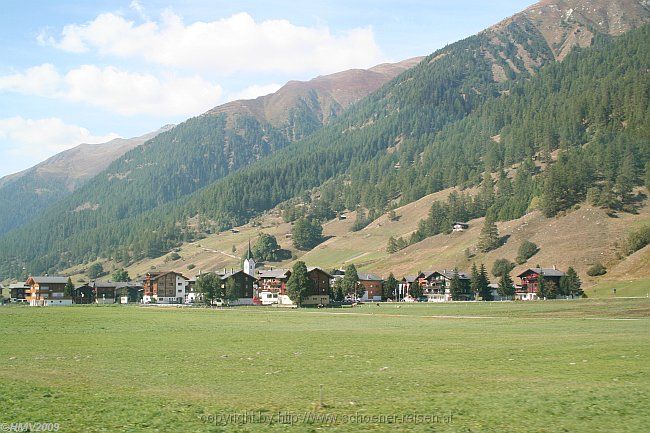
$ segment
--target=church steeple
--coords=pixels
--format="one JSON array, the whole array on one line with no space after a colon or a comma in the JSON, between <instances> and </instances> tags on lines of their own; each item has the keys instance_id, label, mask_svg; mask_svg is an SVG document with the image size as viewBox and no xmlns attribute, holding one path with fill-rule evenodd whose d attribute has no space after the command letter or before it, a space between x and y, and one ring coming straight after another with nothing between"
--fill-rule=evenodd
<instances>
[{"instance_id":1,"label":"church steeple","mask_svg":"<svg viewBox=\"0 0 650 433\"><path fill-rule=\"evenodd\" d=\"M255 275L255 270L256 264L253 258L250 240L250 238L249 237L248 245L247 256L245 260L244 261L244 271L245 273L254 277Z\"/></svg>"}]
</instances>

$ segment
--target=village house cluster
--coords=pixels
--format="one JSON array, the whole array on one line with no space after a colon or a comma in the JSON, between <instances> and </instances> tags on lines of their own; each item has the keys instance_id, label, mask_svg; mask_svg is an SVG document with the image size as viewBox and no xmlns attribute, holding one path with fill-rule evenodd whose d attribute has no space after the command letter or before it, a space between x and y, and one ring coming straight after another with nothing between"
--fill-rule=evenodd
<instances>
[{"instance_id":1,"label":"village house cluster","mask_svg":"<svg viewBox=\"0 0 650 433\"><path fill-rule=\"evenodd\" d=\"M206 274L200 274L194 278L189 278L176 271L148 272L144 277L131 282L94 281L67 288L69 278L60 276L31 276L23 283L17 283L2 288L3 301L27 303L32 306L45 306L83 304L141 303L146 304L193 304L203 302L202 294L197 289L196 281ZM383 277L368 273L358 273L356 296L348 297L343 301L362 302L392 301L397 302L452 302L451 282L457 276L462 288L462 294L455 300L466 301L475 301L475 295L470 289L470 277L466 272L444 269L403 276L393 293L385 294ZM236 292L228 302L229 305L259 305L296 306L287 293L287 284L292 273L291 269L265 269L257 270L255 261L249 256L244 262L244 269L237 270L233 269L213 272L224 288L227 283ZM496 284L490 284L493 300L538 300L540 284L552 282L559 285L564 272L554 268L528 268L519 274L520 284L515 285L515 296L507 298L499 296ZM301 304L305 306L326 306L332 304L334 283L345 276L345 270L337 269L329 272L317 267L307 267L307 275L311 283L311 290ZM412 297L411 289L417 282L422 296ZM216 299L218 305L223 303L223 299Z\"/></svg>"}]
</instances>

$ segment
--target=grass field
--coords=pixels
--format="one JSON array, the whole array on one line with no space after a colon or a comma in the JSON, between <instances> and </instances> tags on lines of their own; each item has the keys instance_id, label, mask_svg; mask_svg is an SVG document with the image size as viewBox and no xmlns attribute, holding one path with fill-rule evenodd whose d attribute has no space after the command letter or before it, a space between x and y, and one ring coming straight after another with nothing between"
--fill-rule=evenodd
<instances>
[{"instance_id":1,"label":"grass field","mask_svg":"<svg viewBox=\"0 0 650 433\"><path fill-rule=\"evenodd\" d=\"M227 310L122 306L80 306L60 308L0 307L0 363L0 423L58 422L62 431L314 431L613 432L645 431L650 422L650 299L587 300L525 303L459 303L436 305L366 305L354 309L282 310L271 308L239 308ZM319 385L323 385L323 407L319 406ZM412 422L411 415L419 415L419 423Z\"/></svg>"}]
</instances>

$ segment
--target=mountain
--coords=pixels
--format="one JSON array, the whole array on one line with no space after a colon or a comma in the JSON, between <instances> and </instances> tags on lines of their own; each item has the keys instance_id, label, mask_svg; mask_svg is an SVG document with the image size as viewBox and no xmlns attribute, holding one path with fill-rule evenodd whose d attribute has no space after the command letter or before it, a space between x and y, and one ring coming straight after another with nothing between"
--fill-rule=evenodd
<instances>
[{"instance_id":1,"label":"mountain","mask_svg":"<svg viewBox=\"0 0 650 433\"><path fill-rule=\"evenodd\" d=\"M268 124L276 128L280 128L287 137L292 140L303 138L338 115L350 105L376 90L391 79L420 62L424 57L416 57L396 63L386 63L367 69L354 69L315 78L309 81L290 81L276 92L250 100L239 100L227 103L208 111L205 115L218 115L224 113L232 117L246 115L253 117L259 122Z\"/></svg>"},{"instance_id":2,"label":"mountain","mask_svg":"<svg viewBox=\"0 0 650 433\"><path fill-rule=\"evenodd\" d=\"M84 143L59 153L36 165L23 171L0 178L0 234L4 233L26 223L38 215L40 211L65 196L71 193L97 174L102 171L113 161L127 152L159 134L172 128L174 125L166 125L158 130L140 136L127 139L119 138L103 143L91 144ZM22 206L15 206L18 202Z\"/></svg>"},{"instance_id":3,"label":"mountain","mask_svg":"<svg viewBox=\"0 0 650 433\"><path fill-rule=\"evenodd\" d=\"M463 210L450 206L439 209L447 215L456 212L475 218L490 212L497 219L517 218L535 201L547 202L551 191L562 195L561 207L548 212L558 212L585 198L587 186L615 180L623 192L640 180L620 175L631 162L636 173L649 157L642 152L647 136L647 84L642 72L647 64L648 27L611 41L620 26L593 27L602 17L631 26L648 21L648 9L641 3L630 0L616 2L638 15L630 17L610 8L611 2L599 1L579 14L583 22L556 12L559 2L541 22L527 17L533 7L477 35L442 48L341 113L305 139L290 143L290 135L250 114L231 118L226 112L193 118L129 153L43 216L0 240L1 273L16 276L24 266L32 272L58 269L100 257L123 263L160 255L183 242L245 221L284 202L310 211L314 217L325 218L340 210L361 206L375 215L396 204L406 204L425 195L452 186L466 187L480 184L485 170L492 171L545 153L563 151L555 163L547 163L541 177L523 170L507 195L508 182L501 177L498 200L475 204L462 197ZM567 38L563 45L576 47L558 66L553 64L562 51L546 37L562 34L569 27L591 33L592 50L579 49L580 38ZM439 222L428 219L417 233L422 239L435 234ZM561 2L562 7L577 8L582 1ZM599 168L587 162L595 156L602 164ZM593 141L592 155L581 149ZM538 5L541 15L548 9L545 2ZM608 190L600 186L594 194ZM629 160L637 152L638 160Z\"/></svg>"}]
</instances>

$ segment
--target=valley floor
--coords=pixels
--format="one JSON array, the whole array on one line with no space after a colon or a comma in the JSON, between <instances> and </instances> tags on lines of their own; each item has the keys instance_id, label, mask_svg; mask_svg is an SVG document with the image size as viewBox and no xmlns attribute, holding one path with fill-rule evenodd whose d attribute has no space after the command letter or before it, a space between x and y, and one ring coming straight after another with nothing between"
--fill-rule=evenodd
<instances>
[{"instance_id":1,"label":"valley floor","mask_svg":"<svg viewBox=\"0 0 650 433\"><path fill-rule=\"evenodd\" d=\"M524 303L368 304L353 309L289 310L260 307L221 309L120 306L85 306L38 308L15 306L0 307L0 329L4 330L0 353L0 423L57 422L63 431L300 431L449 431L514 432L587 431L591 432L644 431L650 421L650 363L650 299L577 300ZM319 395L322 384L322 408Z\"/></svg>"}]
</instances>

